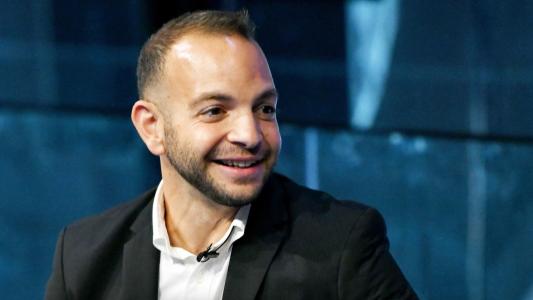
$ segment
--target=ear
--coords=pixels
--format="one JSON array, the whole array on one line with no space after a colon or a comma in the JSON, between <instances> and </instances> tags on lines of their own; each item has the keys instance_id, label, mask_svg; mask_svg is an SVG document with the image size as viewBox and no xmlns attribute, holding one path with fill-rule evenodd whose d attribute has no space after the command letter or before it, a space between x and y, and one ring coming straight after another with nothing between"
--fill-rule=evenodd
<instances>
[{"instance_id":1,"label":"ear","mask_svg":"<svg viewBox=\"0 0 533 300\"><path fill-rule=\"evenodd\" d=\"M132 108L131 115L131 120L139 135L151 153L157 156L159 156L165 153L164 140L164 129L162 116L160 115L156 105L145 100L137 100Z\"/></svg>"}]
</instances>

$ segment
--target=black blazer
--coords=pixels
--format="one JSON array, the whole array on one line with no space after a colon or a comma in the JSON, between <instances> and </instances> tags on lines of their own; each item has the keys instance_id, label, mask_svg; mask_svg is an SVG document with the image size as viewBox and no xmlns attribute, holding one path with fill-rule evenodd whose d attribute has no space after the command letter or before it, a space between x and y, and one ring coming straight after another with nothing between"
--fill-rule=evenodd
<instances>
[{"instance_id":1,"label":"black blazer","mask_svg":"<svg viewBox=\"0 0 533 300\"><path fill-rule=\"evenodd\" d=\"M381 216L375 209L353 202L341 202L324 193L315 191L299 186L283 176L274 174L265 186L262 193L252 206L244 236L233 245L230 263L224 290L223 299L418 299L402 274L388 250L385 225ZM155 190L153 189L133 201L66 227L61 233L57 244L52 273L48 283L45 299L49 300L114 299L157 299L159 262L159 251L152 245L152 202Z\"/></svg>"}]
</instances>

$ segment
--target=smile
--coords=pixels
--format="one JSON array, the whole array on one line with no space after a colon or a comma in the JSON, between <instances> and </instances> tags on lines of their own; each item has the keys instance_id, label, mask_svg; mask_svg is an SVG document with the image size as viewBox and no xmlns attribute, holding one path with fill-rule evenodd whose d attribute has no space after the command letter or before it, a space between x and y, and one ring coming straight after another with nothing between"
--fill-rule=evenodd
<instances>
[{"instance_id":1,"label":"smile","mask_svg":"<svg viewBox=\"0 0 533 300\"><path fill-rule=\"evenodd\" d=\"M231 167L240 168L248 168L256 165L262 161L263 160L215 160L216 163Z\"/></svg>"}]
</instances>

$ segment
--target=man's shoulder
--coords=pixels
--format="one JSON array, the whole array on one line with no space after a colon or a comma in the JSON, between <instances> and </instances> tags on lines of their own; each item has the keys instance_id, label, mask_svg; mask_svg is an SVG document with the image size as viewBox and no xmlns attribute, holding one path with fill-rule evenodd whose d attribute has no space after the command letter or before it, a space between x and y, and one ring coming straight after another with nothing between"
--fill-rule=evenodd
<instances>
[{"instance_id":1,"label":"man's shoulder","mask_svg":"<svg viewBox=\"0 0 533 300\"><path fill-rule=\"evenodd\" d=\"M376 209L355 200L340 200L325 192L307 188L296 183L284 176L276 175L274 179L278 188L282 190L284 203L287 209L290 232L290 238L286 241L295 245L309 244L309 241L313 241L313 250L317 253L339 253L350 239L360 243L367 239L382 239L386 234L385 222L382 216Z\"/></svg>"},{"instance_id":2,"label":"man's shoulder","mask_svg":"<svg viewBox=\"0 0 533 300\"><path fill-rule=\"evenodd\" d=\"M65 230L71 232L78 232L79 234L102 231L107 232L112 231L117 228L124 227L129 227L136 220L138 216L151 202L155 193L155 188L152 188L133 199L110 208L98 214L82 218L67 226Z\"/></svg>"}]
</instances>

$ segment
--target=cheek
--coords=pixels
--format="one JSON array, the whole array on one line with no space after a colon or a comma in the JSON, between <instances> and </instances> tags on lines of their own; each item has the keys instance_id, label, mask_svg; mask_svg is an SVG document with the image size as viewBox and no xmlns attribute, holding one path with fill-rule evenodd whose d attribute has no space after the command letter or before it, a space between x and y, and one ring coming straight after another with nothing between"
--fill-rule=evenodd
<instances>
[{"instance_id":1,"label":"cheek","mask_svg":"<svg viewBox=\"0 0 533 300\"><path fill-rule=\"evenodd\" d=\"M277 123L271 124L273 123L268 124L262 128L265 141L269 144L273 151L274 150L279 151L281 147L281 138L279 130Z\"/></svg>"},{"instance_id":2,"label":"cheek","mask_svg":"<svg viewBox=\"0 0 533 300\"><path fill-rule=\"evenodd\" d=\"M219 131L212 128L197 128L193 129L190 129L190 132L188 132L188 137L189 145L197 154L201 156L205 156L215 149L220 142L224 136Z\"/></svg>"}]
</instances>

